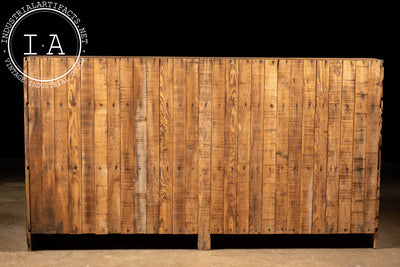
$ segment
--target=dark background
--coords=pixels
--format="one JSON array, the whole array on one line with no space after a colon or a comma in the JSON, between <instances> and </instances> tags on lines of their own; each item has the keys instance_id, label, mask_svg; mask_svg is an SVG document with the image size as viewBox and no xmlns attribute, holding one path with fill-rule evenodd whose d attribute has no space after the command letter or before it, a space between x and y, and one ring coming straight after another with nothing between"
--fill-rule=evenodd
<instances>
[{"instance_id":1,"label":"dark background","mask_svg":"<svg viewBox=\"0 0 400 267\"><path fill-rule=\"evenodd\" d=\"M125 2L115 1L93 2L93 3L57 1L71 9L79 16L88 33L88 44L85 49L85 55L174 56L290 57L369 57L383 59L385 68L384 91L383 137L382 158L383 163L400 163L399 147L397 128L399 113L397 109L399 105L397 100L399 67L397 63L399 56L397 51L399 30L395 5L387 5L382 1L365 1L354 6L353 2L322 1L307 5L302 1L295 4L285 1L280 4L269 1L261 1L254 3L243 1L218 2L192 1L170 2L140 1ZM23 88L22 83L16 80L6 68L4 62L0 62L1 91L0 98L0 157L24 157ZM0 25L1 31L10 16L19 8L34 1L4 1L0 10Z\"/></svg>"}]
</instances>

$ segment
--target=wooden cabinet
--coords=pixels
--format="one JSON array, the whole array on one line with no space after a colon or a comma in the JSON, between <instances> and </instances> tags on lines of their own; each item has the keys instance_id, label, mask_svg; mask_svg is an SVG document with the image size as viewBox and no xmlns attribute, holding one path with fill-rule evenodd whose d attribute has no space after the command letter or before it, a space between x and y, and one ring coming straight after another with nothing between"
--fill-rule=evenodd
<instances>
[{"instance_id":1,"label":"wooden cabinet","mask_svg":"<svg viewBox=\"0 0 400 267\"><path fill-rule=\"evenodd\" d=\"M25 83L25 131L26 153L27 229L29 244L31 234L41 233L56 234L112 233L127 234L199 234L199 249L210 249L210 234L306 234L365 233L376 237L378 219L383 67L380 59L256 58L97 57L82 57L75 70L60 80L47 84L27 79ZM25 58L25 68L31 76L49 75L60 67L73 63L72 57L37 57Z\"/></svg>"}]
</instances>

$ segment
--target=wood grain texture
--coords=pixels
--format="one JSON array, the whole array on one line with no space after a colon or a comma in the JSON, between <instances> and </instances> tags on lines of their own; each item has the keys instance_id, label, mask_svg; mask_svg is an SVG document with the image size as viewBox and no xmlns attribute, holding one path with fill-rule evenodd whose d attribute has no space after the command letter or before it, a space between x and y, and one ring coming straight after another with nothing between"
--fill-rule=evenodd
<instances>
[{"instance_id":1,"label":"wood grain texture","mask_svg":"<svg viewBox=\"0 0 400 267\"><path fill-rule=\"evenodd\" d=\"M366 157L365 159L366 145L367 113L368 86L369 66L369 61L356 61L355 101L354 135L353 144L353 165L352 188L351 228L351 233L361 233L363 229L364 205L365 181Z\"/></svg>"},{"instance_id":2,"label":"wood grain texture","mask_svg":"<svg viewBox=\"0 0 400 267\"><path fill-rule=\"evenodd\" d=\"M350 233L351 205L351 199L352 177L353 161L352 157L353 153L353 138L354 116L355 78L355 61L345 60L343 63L343 85L341 105L341 124L340 147L339 152L340 156L339 169L339 173L338 212L338 233Z\"/></svg>"},{"instance_id":3,"label":"wood grain texture","mask_svg":"<svg viewBox=\"0 0 400 267\"><path fill-rule=\"evenodd\" d=\"M147 192L146 199L147 203L146 210L147 214L146 215L147 233L158 233L159 229L159 209L160 205L159 198L160 171L159 158L160 153L159 146L159 122L160 110L159 105L160 101L159 94L159 59L146 59L146 111L147 123L146 127L147 141L147 186L146 188Z\"/></svg>"},{"instance_id":4,"label":"wood grain texture","mask_svg":"<svg viewBox=\"0 0 400 267\"><path fill-rule=\"evenodd\" d=\"M264 126L263 128L264 88L264 76L265 72L264 65L264 61L260 59L255 59L251 61L251 104L250 127L250 155L249 174L250 172L249 181L249 233L254 234L261 233L262 229L261 225L262 217L262 195L263 163L263 145L264 139L263 132Z\"/></svg>"},{"instance_id":5,"label":"wood grain texture","mask_svg":"<svg viewBox=\"0 0 400 267\"><path fill-rule=\"evenodd\" d=\"M146 116L146 89L147 85L146 74L146 59L134 59L134 114L135 136L135 155L134 153L135 162L134 185L133 183L134 189L134 233L146 233L147 224L146 221L146 210L147 162L147 137L146 133L147 129Z\"/></svg>"},{"instance_id":6,"label":"wood grain texture","mask_svg":"<svg viewBox=\"0 0 400 267\"><path fill-rule=\"evenodd\" d=\"M199 145L198 147L199 137L199 72L199 63L198 59L185 59L185 81L186 97L185 126L185 222L186 234L196 234L198 226L198 172L199 170L198 165Z\"/></svg>"},{"instance_id":7,"label":"wood grain texture","mask_svg":"<svg viewBox=\"0 0 400 267\"><path fill-rule=\"evenodd\" d=\"M118 59L106 58L107 78L108 83L107 86L108 93L107 106L108 110L107 115L107 135L108 140L107 144L108 178L108 204L108 227L109 233L121 233L121 217L120 215L121 209L120 205L121 201L121 184L120 180L121 172L121 148L120 105L120 79L119 81L120 60Z\"/></svg>"},{"instance_id":8,"label":"wood grain texture","mask_svg":"<svg viewBox=\"0 0 400 267\"><path fill-rule=\"evenodd\" d=\"M328 113L328 97L329 75L329 66L327 61L321 60L317 60L316 91L314 127L315 134L314 139L314 170L313 193L313 220L312 233L325 233L325 218L326 196L326 176L327 160L326 156L327 152Z\"/></svg>"},{"instance_id":9,"label":"wood grain texture","mask_svg":"<svg viewBox=\"0 0 400 267\"><path fill-rule=\"evenodd\" d=\"M31 211L30 215L31 231L33 233L38 233L42 232L43 209L42 194L42 125L41 98L41 92L40 88L33 85L35 84L33 80L28 80L29 87L28 88L28 98L29 104L28 119L29 129L28 138L29 142L28 153L29 160L30 200L30 205ZM40 58L29 57L28 60L28 72L31 77L36 77L40 78L40 67L41 69Z\"/></svg>"},{"instance_id":10,"label":"wood grain texture","mask_svg":"<svg viewBox=\"0 0 400 267\"><path fill-rule=\"evenodd\" d=\"M237 190L237 226L236 233L241 234L249 234L249 221L250 217L249 213L250 203L250 163L251 141L251 128L252 86L252 61L248 59L238 60L238 113L237 115L238 119L237 147L238 145L237 154L237 171L238 175ZM252 213L252 222L254 217L254 213Z\"/></svg>"},{"instance_id":11,"label":"wood grain texture","mask_svg":"<svg viewBox=\"0 0 400 267\"><path fill-rule=\"evenodd\" d=\"M225 172L224 175L224 234L236 234L236 225L237 209L236 205L237 181L238 176L237 169L237 126L238 96L238 60L234 59L226 59L226 66L225 109L225 125L224 134L225 138L224 157Z\"/></svg>"},{"instance_id":12,"label":"wood grain texture","mask_svg":"<svg viewBox=\"0 0 400 267\"><path fill-rule=\"evenodd\" d=\"M42 123L42 134L43 138L42 145L42 166L43 210L43 233L56 233L55 216L56 216L55 197L55 158L54 151L55 147L54 122L54 88L48 85L42 88L41 100L42 110L42 119L44 123ZM53 60L47 57L41 59L41 79L48 79L52 77L53 73Z\"/></svg>"},{"instance_id":13,"label":"wood grain texture","mask_svg":"<svg viewBox=\"0 0 400 267\"><path fill-rule=\"evenodd\" d=\"M30 203L30 185L29 162L29 105L28 88L29 90L28 82L28 78L24 78L23 104L24 110L24 161L25 183L25 197L26 225L27 241L28 251L31 251L32 247L31 238L31 227L30 214L31 210ZM23 66L23 71L29 76L28 69L28 59L24 57Z\"/></svg>"},{"instance_id":14,"label":"wood grain texture","mask_svg":"<svg viewBox=\"0 0 400 267\"><path fill-rule=\"evenodd\" d=\"M173 212L173 233L177 234L186 232L185 225L186 217L185 219L186 187L185 176L186 172L185 155L185 147L186 107L186 87L185 78L186 62L182 59L173 59L173 90L174 94L173 99L174 106L173 107L173 127L174 131L173 136Z\"/></svg>"},{"instance_id":15,"label":"wood grain texture","mask_svg":"<svg viewBox=\"0 0 400 267\"><path fill-rule=\"evenodd\" d=\"M264 129L263 152L263 186L262 190L263 194L262 209L262 234L271 234L275 232L275 201L276 179L276 157L277 133L276 135L277 127L277 93L278 85L277 66L278 60L265 60L264 95Z\"/></svg>"},{"instance_id":16,"label":"wood grain texture","mask_svg":"<svg viewBox=\"0 0 400 267\"><path fill-rule=\"evenodd\" d=\"M211 151L212 135L211 128L212 106L212 97L211 90L212 86L211 63L211 59L200 59L199 62L199 156L198 191L199 189L198 198L198 214L199 218L198 225L198 248L201 250L207 250L211 248L210 232L211 186Z\"/></svg>"},{"instance_id":17,"label":"wood grain texture","mask_svg":"<svg viewBox=\"0 0 400 267\"><path fill-rule=\"evenodd\" d=\"M95 183L95 233L100 234L108 234L108 153L108 126L107 122L108 114L108 93L107 88L108 84L107 77L107 63L106 59L100 59L94 59L94 98L95 102L94 115L94 141Z\"/></svg>"},{"instance_id":18,"label":"wood grain texture","mask_svg":"<svg viewBox=\"0 0 400 267\"><path fill-rule=\"evenodd\" d=\"M211 234L310 234L369 233L376 247L379 209L383 66L381 60L371 59L229 58L143 57L83 57L78 65L63 79L55 83L42 83L28 78L24 85L25 166L27 205L27 239L30 246L30 233L101 234L198 234L198 248L205 250L211 248ZM74 63L74 57L27 57L24 67L29 74L38 79L52 77Z\"/></svg>"},{"instance_id":19,"label":"wood grain texture","mask_svg":"<svg viewBox=\"0 0 400 267\"><path fill-rule=\"evenodd\" d=\"M300 190L301 182L300 180L301 176L302 144L302 123L303 101L303 61L295 60L291 62L290 68L289 97L289 134L288 175L288 199L287 222L287 233L300 233Z\"/></svg>"},{"instance_id":20,"label":"wood grain texture","mask_svg":"<svg viewBox=\"0 0 400 267\"><path fill-rule=\"evenodd\" d=\"M278 77L277 92L277 117L276 128L277 126L276 135L276 176L275 207L275 233L286 233L287 227L288 188L288 167L289 145L288 141L289 133L289 106L290 62L287 60L279 60L277 73Z\"/></svg>"},{"instance_id":21,"label":"wood grain texture","mask_svg":"<svg viewBox=\"0 0 400 267\"><path fill-rule=\"evenodd\" d=\"M377 231L377 220L378 216L377 212L378 200L377 191L379 182L378 181L379 155L379 147L381 126L381 112L380 108L381 100L381 64L377 61L371 61L369 70L368 89L367 112L366 146L366 159L365 182L365 192L363 232L374 233Z\"/></svg>"},{"instance_id":22,"label":"wood grain texture","mask_svg":"<svg viewBox=\"0 0 400 267\"><path fill-rule=\"evenodd\" d=\"M173 60L165 58L160 60L160 132L159 134L160 142L160 214L159 233L173 233L173 221L172 223L173 209L172 210L173 197L172 185L173 179L173 111L173 88L172 84L173 78Z\"/></svg>"},{"instance_id":23,"label":"wood grain texture","mask_svg":"<svg viewBox=\"0 0 400 267\"><path fill-rule=\"evenodd\" d=\"M68 90L68 154L69 170L68 174L69 178L69 191L68 195L69 219L69 233L74 234L82 234L82 198L81 193L82 179L81 166L82 168L81 159L82 154L81 147L81 108L80 99L81 101L80 92L80 72L77 67L67 75L69 80L67 84ZM72 66L74 60L69 57L67 62L68 66Z\"/></svg>"},{"instance_id":24,"label":"wood grain texture","mask_svg":"<svg viewBox=\"0 0 400 267\"><path fill-rule=\"evenodd\" d=\"M120 63L120 96L121 144L121 220L121 234L129 234L133 233L134 219L134 193L133 178L135 173L134 150L134 106L133 85L134 87L133 78L133 58L121 58Z\"/></svg>"},{"instance_id":25,"label":"wood grain texture","mask_svg":"<svg viewBox=\"0 0 400 267\"><path fill-rule=\"evenodd\" d=\"M315 109L316 78L316 60L305 60L303 63L303 93L302 128L302 141L301 168L300 172L301 177L300 186L300 233L312 233L312 217L313 189L314 167L314 131Z\"/></svg>"},{"instance_id":26,"label":"wood grain texture","mask_svg":"<svg viewBox=\"0 0 400 267\"><path fill-rule=\"evenodd\" d=\"M83 213L82 218L83 222L82 229L83 233L95 233L95 177L94 138L94 109L95 105L94 96L94 72L93 65L94 60L89 58L84 60L83 59L81 73L81 112L82 148L82 205Z\"/></svg>"},{"instance_id":27,"label":"wood grain texture","mask_svg":"<svg viewBox=\"0 0 400 267\"><path fill-rule=\"evenodd\" d=\"M212 91L211 89L212 96L212 138L211 187L211 215L210 230L212 234L220 234L224 232L224 175L225 171L224 150L225 136L224 131L225 123L225 87L226 77L225 73L226 69L226 60L222 59L212 59Z\"/></svg>"},{"instance_id":28,"label":"wood grain texture","mask_svg":"<svg viewBox=\"0 0 400 267\"><path fill-rule=\"evenodd\" d=\"M329 82L328 105L328 136L327 159L327 177L326 200L326 223L325 232L330 233L337 232L338 212L338 203L339 171L339 161L341 118L341 99L343 74L342 69L342 61L330 61L329 72Z\"/></svg>"}]
</instances>

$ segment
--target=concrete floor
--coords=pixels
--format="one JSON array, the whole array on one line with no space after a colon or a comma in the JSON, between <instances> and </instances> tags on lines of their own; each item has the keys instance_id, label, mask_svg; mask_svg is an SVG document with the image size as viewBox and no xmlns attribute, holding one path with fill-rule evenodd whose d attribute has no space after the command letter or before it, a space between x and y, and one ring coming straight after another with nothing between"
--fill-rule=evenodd
<instances>
[{"instance_id":1,"label":"concrete floor","mask_svg":"<svg viewBox=\"0 0 400 267\"><path fill-rule=\"evenodd\" d=\"M133 249L112 249L102 250L98 249L72 250L61 249L55 250L50 249L31 252L27 252L25 230L25 203L23 169L23 160L8 160L0 159L0 266L141 266L400 266L400 169L392 165L385 165L382 172L381 193L381 206L379 228L378 249L368 248L346 248L346 244L341 244L342 248L329 248L329 243L323 244L322 248L314 245L309 248L300 243L291 244L292 248L271 248L270 244L263 247L258 244L257 248L248 248L240 241L236 248L232 248L232 243L228 244L229 249L224 249L223 243L216 249L209 251L199 251L189 244L187 248L168 249L168 242L163 247L139 249L136 245Z\"/></svg>"}]
</instances>

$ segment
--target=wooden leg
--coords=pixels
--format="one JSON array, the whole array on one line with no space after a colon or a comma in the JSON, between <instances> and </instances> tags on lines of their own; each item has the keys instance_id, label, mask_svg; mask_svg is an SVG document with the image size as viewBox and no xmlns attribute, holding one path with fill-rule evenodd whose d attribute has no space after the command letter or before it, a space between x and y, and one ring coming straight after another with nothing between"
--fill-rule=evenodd
<instances>
[{"instance_id":1,"label":"wooden leg","mask_svg":"<svg viewBox=\"0 0 400 267\"><path fill-rule=\"evenodd\" d=\"M373 248L377 249L378 247L378 233L376 230L375 234L372 235L372 244Z\"/></svg>"},{"instance_id":2,"label":"wooden leg","mask_svg":"<svg viewBox=\"0 0 400 267\"><path fill-rule=\"evenodd\" d=\"M201 250L210 250L211 248L211 238L209 233L199 233L198 236L198 249Z\"/></svg>"},{"instance_id":3,"label":"wooden leg","mask_svg":"<svg viewBox=\"0 0 400 267\"><path fill-rule=\"evenodd\" d=\"M27 245L28 251L32 251L32 242L31 233L29 232L27 232Z\"/></svg>"},{"instance_id":4,"label":"wooden leg","mask_svg":"<svg viewBox=\"0 0 400 267\"><path fill-rule=\"evenodd\" d=\"M369 234L368 237L369 244L374 248L376 248L374 249L378 248L378 235L376 231L374 234Z\"/></svg>"}]
</instances>

